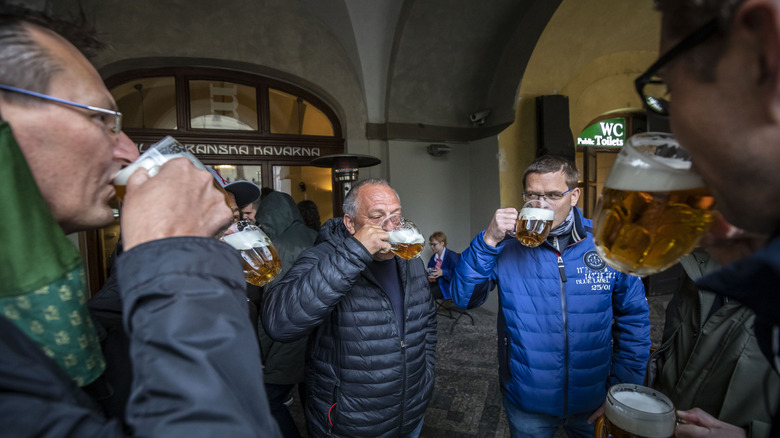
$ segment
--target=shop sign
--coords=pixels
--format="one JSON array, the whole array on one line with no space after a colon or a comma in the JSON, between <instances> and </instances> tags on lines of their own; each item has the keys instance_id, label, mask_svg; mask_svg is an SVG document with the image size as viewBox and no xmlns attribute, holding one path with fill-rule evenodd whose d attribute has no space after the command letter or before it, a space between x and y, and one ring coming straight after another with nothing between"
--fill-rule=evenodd
<instances>
[{"instance_id":1,"label":"shop sign","mask_svg":"<svg viewBox=\"0 0 780 438\"><path fill-rule=\"evenodd\" d=\"M604 120L585 128L577 138L577 146L618 147L622 147L626 138L625 128L626 124L625 118L615 118Z\"/></svg>"},{"instance_id":2,"label":"shop sign","mask_svg":"<svg viewBox=\"0 0 780 438\"><path fill-rule=\"evenodd\" d=\"M277 157L318 157L321 155L319 147L292 146L268 146L237 144L186 143L184 143L188 150L195 155L227 155L250 156ZM144 143L135 143L142 154L150 144Z\"/></svg>"}]
</instances>

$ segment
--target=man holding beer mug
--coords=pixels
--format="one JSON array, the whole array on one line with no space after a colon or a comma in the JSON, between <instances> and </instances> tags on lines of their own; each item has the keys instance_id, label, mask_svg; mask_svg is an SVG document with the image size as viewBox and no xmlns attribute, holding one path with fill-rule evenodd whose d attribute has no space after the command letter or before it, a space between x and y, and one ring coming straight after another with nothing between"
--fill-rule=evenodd
<instances>
[{"instance_id":1,"label":"man holding beer mug","mask_svg":"<svg viewBox=\"0 0 780 438\"><path fill-rule=\"evenodd\" d=\"M569 160L553 156L543 156L534 161L524 173L525 200L546 200L554 209L549 237L536 247L529 247L506 235L518 229L518 212L514 207L497 210L488 228L477 236L462 254L451 287L454 302L461 307L475 307L484 303L489 292L497 285L500 298L498 325L499 373L506 413L512 437L552 437L561 425L569 436L580 437L593 436L593 422L604 410L607 388L616 383L642 383L650 347L648 306L641 279L612 270L596 253L593 241L591 221L584 218L576 205L580 192L578 186L579 172Z\"/></svg>"},{"instance_id":2,"label":"man holding beer mug","mask_svg":"<svg viewBox=\"0 0 780 438\"><path fill-rule=\"evenodd\" d=\"M4 4L0 9L0 191L2 248L0 252L0 376L0 423L3 436L127 436L120 418L106 418L89 396L106 367L86 305L85 275L78 250L65 234L107 226L114 218L109 202L115 193L111 180L119 170L139 156L136 147L121 130L121 114L96 70L74 45L50 29L44 18ZM153 179L144 171L136 171L128 181L122 216L122 239L125 251L116 264L123 303L124 326L129 336L134 380L125 418L133 434L141 436L183 436L194 433L216 436L280 436L266 403L257 344L247 314L238 257L231 248L211 237L231 221L222 194L214 188L209 174L195 168L187 159L175 159L164 165ZM73 41L94 41L90 36L79 33Z\"/></svg>"},{"instance_id":3,"label":"man holding beer mug","mask_svg":"<svg viewBox=\"0 0 780 438\"><path fill-rule=\"evenodd\" d=\"M344 198L344 217L331 219L322 226L316 245L302 253L285 276L266 291L261 319L268 335L279 342L290 342L309 335L306 363L306 385L307 401L304 407L310 437L328 436L378 438L417 437L422 427L423 417L433 390L436 337L436 319L435 304L429 289L425 266L419 258L407 260L391 253L388 233L380 225L387 216L402 214L398 194L384 180L368 179L357 183Z\"/></svg>"},{"instance_id":4,"label":"man holding beer mug","mask_svg":"<svg viewBox=\"0 0 780 438\"><path fill-rule=\"evenodd\" d=\"M714 194L718 208L729 222L747 231L771 236L765 246L748 256L698 280L698 287L735 299L753 310L756 315L755 333L762 351L776 371L780 371L780 236L780 205L778 201L780 150L780 102L777 98L780 93L780 0L662 0L655 3L662 13L661 56L636 82L637 89L649 112L670 117L672 132L690 154L693 164ZM729 434L728 425L710 417L683 414L687 425L677 427L677 435ZM771 437L780 435L780 416L775 413Z\"/></svg>"}]
</instances>

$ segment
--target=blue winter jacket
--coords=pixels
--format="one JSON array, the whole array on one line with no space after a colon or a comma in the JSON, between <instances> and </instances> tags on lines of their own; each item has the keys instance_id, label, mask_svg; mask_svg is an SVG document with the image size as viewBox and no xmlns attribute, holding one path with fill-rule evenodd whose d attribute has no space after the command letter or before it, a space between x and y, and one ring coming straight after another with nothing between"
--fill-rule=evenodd
<instances>
[{"instance_id":1,"label":"blue winter jacket","mask_svg":"<svg viewBox=\"0 0 780 438\"><path fill-rule=\"evenodd\" d=\"M525 247L513 238L507 238L496 247L488 246L483 239L484 231L475 237L469 248L462 253L451 287L454 302L461 307L475 307L484 303L490 290L497 285L499 293L498 338L499 374L502 392L524 411L544 413L558 417L594 412L604 402L608 387L617 383L642 383L650 347L648 305L640 278L620 273L607 266L595 251L592 233L592 221L584 218L575 206L575 218L571 243L560 255L548 241L536 248Z\"/></svg>"}]
</instances>

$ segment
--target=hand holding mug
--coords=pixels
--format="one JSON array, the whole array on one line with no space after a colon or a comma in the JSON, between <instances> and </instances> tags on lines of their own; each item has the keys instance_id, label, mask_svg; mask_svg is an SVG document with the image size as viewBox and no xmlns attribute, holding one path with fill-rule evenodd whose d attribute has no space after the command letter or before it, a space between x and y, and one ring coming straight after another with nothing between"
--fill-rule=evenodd
<instances>
[{"instance_id":1,"label":"hand holding mug","mask_svg":"<svg viewBox=\"0 0 780 438\"><path fill-rule=\"evenodd\" d=\"M495 213L488 228L485 230L484 239L487 244L494 247L506 237L507 233L511 233L515 229L518 212L515 208L510 207L508 208L498 209Z\"/></svg>"},{"instance_id":2,"label":"hand holding mug","mask_svg":"<svg viewBox=\"0 0 780 438\"><path fill-rule=\"evenodd\" d=\"M225 203L222 194L213 188L213 177L208 173L195 168L185 160L174 160L165 165L154 178L149 178L145 171L136 172L127 180L128 194L122 206L121 229L124 249L128 250L143 243L164 238L184 236L212 237L230 224L233 216ZM186 215L171 213L187 211Z\"/></svg>"},{"instance_id":3,"label":"hand holding mug","mask_svg":"<svg viewBox=\"0 0 780 438\"><path fill-rule=\"evenodd\" d=\"M389 235L381 227L373 225L365 225L352 236L356 239L364 246L369 253L373 255L380 254L387 254L390 250L390 245L388 242Z\"/></svg>"}]
</instances>

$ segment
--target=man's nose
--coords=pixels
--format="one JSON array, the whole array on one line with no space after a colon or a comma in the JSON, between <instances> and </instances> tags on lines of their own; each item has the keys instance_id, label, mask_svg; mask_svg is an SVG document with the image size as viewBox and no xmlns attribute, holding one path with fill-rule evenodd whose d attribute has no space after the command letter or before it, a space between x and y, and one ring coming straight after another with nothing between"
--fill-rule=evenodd
<instances>
[{"instance_id":1,"label":"man's nose","mask_svg":"<svg viewBox=\"0 0 780 438\"><path fill-rule=\"evenodd\" d=\"M120 132L116 140L116 144L114 150L114 156L124 165L128 165L137 159L140 155L138 150L134 143L124 132Z\"/></svg>"}]
</instances>

